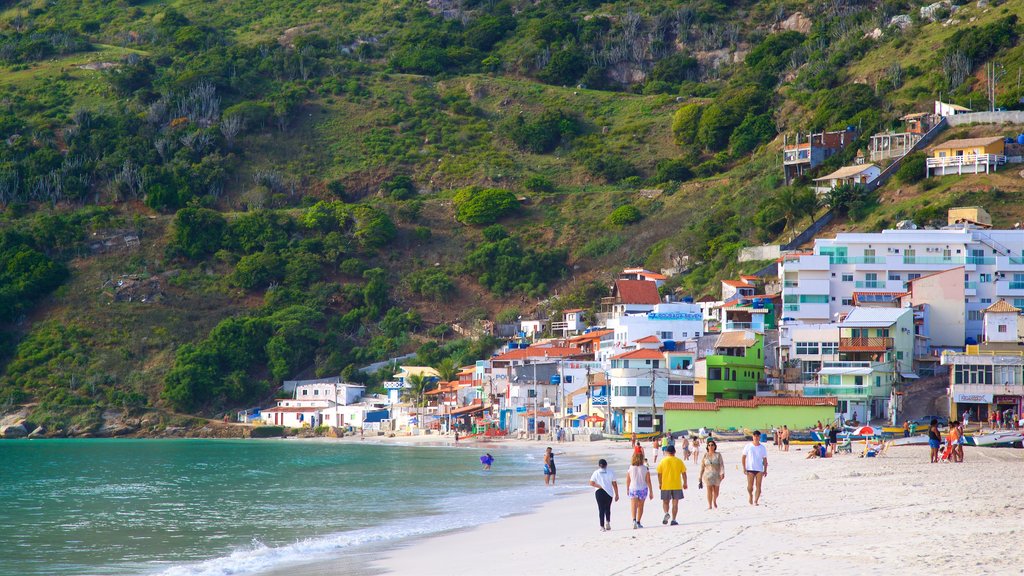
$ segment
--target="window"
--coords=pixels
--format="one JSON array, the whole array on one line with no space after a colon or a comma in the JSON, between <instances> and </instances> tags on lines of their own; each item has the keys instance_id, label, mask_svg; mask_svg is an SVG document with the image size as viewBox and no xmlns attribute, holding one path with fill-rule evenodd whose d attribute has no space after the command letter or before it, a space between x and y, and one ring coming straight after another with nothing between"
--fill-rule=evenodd
<instances>
[{"instance_id":1,"label":"window","mask_svg":"<svg viewBox=\"0 0 1024 576\"><path fill-rule=\"evenodd\" d=\"M659 336L661 340L672 340L673 338L673 332L669 331L663 331L659 333Z\"/></svg>"},{"instance_id":2,"label":"window","mask_svg":"<svg viewBox=\"0 0 1024 576\"><path fill-rule=\"evenodd\" d=\"M660 364L660 361L658 360L654 360L653 363L653 368L659 368Z\"/></svg>"},{"instance_id":3,"label":"window","mask_svg":"<svg viewBox=\"0 0 1024 576\"><path fill-rule=\"evenodd\" d=\"M951 258L952 254L950 249L944 249L943 252L943 260L949 261Z\"/></svg>"},{"instance_id":4,"label":"window","mask_svg":"<svg viewBox=\"0 0 1024 576\"><path fill-rule=\"evenodd\" d=\"M992 299L990 298L981 298L980 301L981 304L990 304L992 303Z\"/></svg>"},{"instance_id":5,"label":"window","mask_svg":"<svg viewBox=\"0 0 1024 576\"><path fill-rule=\"evenodd\" d=\"M537 392L535 389L531 388L530 389L526 391L526 397L529 398L536 398L537 396Z\"/></svg>"},{"instance_id":6,"label":"window","mask_svg":"<svg viewBox=\"0 0 1024 576\"><path fill-rule=\"evenodd\" d=\"M813 381L817 373L821 368L821 362L817 361L805 361L801 363L801 376L803 381Z\"/></svg>"},{"instance_id":7,"label":"window","mask_svg":"<svg viewBox=\"0 0 1024 576\"><path fill-rule=\"evenodd\" d=\"M616 386L613 390L613 395L623 397L635 397L637 394L637 386Z\"/></svg>"},{"instance_id":8,"label":"window","mask_svg":"<svg viewBox=\"0 0 1024 576\"><path fill-rule=\"evenodd\" d=\"M862 386L864 382L863 381L863 376L856 375L858 376L854 376L854 384L857 386Z\"/></svg>"},{"instance_id":9,"label":"window","mask_svg":"<svg viewBox=\"0 0 1024 576\"><path fill-rule=\"evenodd\" d=\"M694 388L693 384L674 383L670 383L668 387L668 394L671 396L692 396L694 392Z\"/></svg>"},{"instance_id":10,"label":"window","mask_svg":"<svg viewBox=\"0 0 1024 576\"><path fill-rule=\"evenodd\" d=\"M821 355L834 355L838 353L838 342L821 342Z\"/></svg>"},{"instance_id":11,"label":"window","mask_svg":"<svg viewBox=\"0 0 1024 576\"><path fill-rule=\"evenodd\" d=\"M1015 298L1017 299L1013 299L1013 305L1018 308L1024 308L1024 298Z\"/></svg>"},{"instance_id":12,"label":"window","mask_svg":"<svg viewBox=\"0 0 1024 576\"><path fill-rule=\"evenodd\" d=\"M993 377L992 366L964 365L955 365L954 370L954 384L987 384L991 385L993 382Z\"/></svg>"},{"instance_id":13,"label":"window","mask_svg":"<svg viewBox=\"0 0 1024 576\"><path fill-rule=\"evenodd\" d=\"M881 385L881 377L879 376L875 376L875 385L876 387L880 387Z\"/></svg>"},{"instance_id":14,"label":"window","mask_svg":"<svg viewBox=\"0 0 1024 576\"><path fill-rule=\"evenodd\" d=\"M319 389L315 389L314 391L314 395L317 396L319 395Z\"/></svg>"},{"instance_id":15,"label":"window","mask_svg":"<svg viewBox=\"0 0 1024 576\"><path fill-rule=\"evenodd\" d=\"M637 414L637 428L653 428L653 414Z\"/></svg>"},{"instance_id":16,"label":"window","mask_svg":"<svg viewBox=\"0 0 1024 576\"><path fill-rule=\"evenodd\" d=\"M982 311L978 310L969 310L967 316L968 321L981 321L983 317L982 315Z\"/></svg>"},{"instance_id":17,"label":"window","mask_svg":"<svg viewBox=\"0 0 1024 576\"><path fill-rule=\"evenodd\" d=\"M921 277L921 273L908 273L907 278L908 281L916 279Z\"/></svg>"},{"instance_id":18,"label":"window","mask_svg":"<svg viewBox=\"0 0 1024 576\"><path fill-rule=\"evenodd\" d=\"M990 273L981 273L983 274L979 274L979 282L984 283L988 283L992 282L992 274Z\"/></svg>"},{"instance_id":19,"label":"window","mask_svg":"<svg viewBox=\"0 0 1024 576\"><path fill-rule=\"evenodd\" d=\"M875 263L875 254L876 254L874 249L864 249L864 259L865 263Z\"/></svg>"},{"instance_id":20,"label":"window","mask_svg":"<svg viewBox=\"0 0 1024 576\"><path fill-rule=\"evenodd\" d=\"M827 375L827 384L831 386L836 386L841 385L841 375Z\"/></svg>"},{"instance_id":21,"label":"window","mask_svg":"<svg viewBox=\"0 0 1024 576\"><path fill-rule=\"evenodd\" d=\"M852 282L853 280L853 275L851 274L842 274L841 280L844 282Z\"/></svg>"},{"instance_id":22,"label":"window","mask_svg":"<svg viewBox=\"0 0 1024 576\"><path fill-rule=\"evenodd\" d=\"M718 367L713 368L709 367L708 370L708 380L722 380L722 369Z\"/></svg>"},{"instance_id":23,"label":"window","mask_svg":"<svg viewBox=\"0 0 1024 576\"><path fill-rule=\"evenodd\" d=\"M897 351L896 354L896 356L898 360L902 360L904 356L904 353L901 351Z\"/></svg>"},{"instance_id":24,"label":"window","mask_svg":"<svg viewBox=\"0 0 1024 576\"><path fill-rule=\"evenodd\" d=\"M877 273L866 273L865 276L866 281L870 282L874 282L877 281Z\"/></svg>"},{"instance_id":25,"label":"window","mask_svg":"<svg viewBox=\"0 0 1024 576\"><path fill-rule=\"evenodd\" d=\"M796 355L810 355L819 353L818 344L817 342L796 342Z\"/></svg>"},{"instance_id":26,"label":"window","mask_svg":"<svg viewBox=\"0 0 1024 576\"><path fill-rule=\"evenodd\" d=\"M308 395L308 390L304 389L302 391L302 395L304 396Z\"/></svg>"},{"instance_id":27,"label":"window","mask_svg":"<svg viewBox=\"0 0 1024 576\"><path fill-rule=\"evenodd\" d=\"M573 382L573 376L571 375L568 375L564 376L564 382L568 384L572 384Z\"/></svg>"},{"instance_id":28,"label":"window","mask_svg":"<svg viewBox=\"0 0 1024 576\"><path fill-rule=\"evenodd\" d=\"M651 386L640 386L638 389L638 397L651 397Z\"/></svg>"},{"instance_id":29,"label":"window","mask_svg":"<svg viewBox=\"0 0 1024 576\"><path fill-rule=\"evenodd\" d=\"M1007 326L1005 325L1000 324L999 326L998 324L998 332L1001 333L1006 333L1007 331Z\"/></svg>"},{"instance_id":30,"label":"window","mask_svg":"<svg viewBox=\"0 0 1024 576\"><path fill-rule=\"evenodd\" d=\"M836 413L847 413L848 409L848 401L844 400L837 400Z\"/></svg>"},{"instance_id":31,"label":"window","mask_svg":"<svg viewBox=\"0 0 1024 576\"><path fill-rule=\"evenodd\" d=\"M842 305L847 306L852 306L853 304L853 299L851 298L843 298L841 301Z\"/></svg>"},{"instance_id":32,"label":"window","mask_svg":"<svg viewBox=\"0 0 1024 576\"><path fill-rule=\"evenodd\" d=\"M893 281L900 281L901 279L901 275L897 273L893 273L891 271L888 275L888 280Z\"/></svg>"}]
</instances>

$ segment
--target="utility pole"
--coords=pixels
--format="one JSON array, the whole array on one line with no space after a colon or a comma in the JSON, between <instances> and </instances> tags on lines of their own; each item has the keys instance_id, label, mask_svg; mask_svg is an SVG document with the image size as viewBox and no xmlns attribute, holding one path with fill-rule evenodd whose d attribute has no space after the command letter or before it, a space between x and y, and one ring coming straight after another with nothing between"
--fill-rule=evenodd
<instances>
[{"instance_id":1,"label":"utility pole","mask_svg":"<svg viewBox=\"0 0 1024 576\"><path fill-rule=\"evenodd\" d=\"M538 434L538 426L537 426L539 417L538 410L537 378L536 371L536 362L533 362L533 384L534 408L533 431L534 434Z\"/></svg>"},{"instance_id":2,"label":"utility pole","mask_svg":"<svg viewBox=\"0 0 1024 576\"><path fill-rule=\"evenodd\" d=\"M651 381L650 392L652 405L651 426L653 432L655 428L656 407L655 396L655 382L657 369L652 367L651 376Z\"/></svg>"}]
</instances>

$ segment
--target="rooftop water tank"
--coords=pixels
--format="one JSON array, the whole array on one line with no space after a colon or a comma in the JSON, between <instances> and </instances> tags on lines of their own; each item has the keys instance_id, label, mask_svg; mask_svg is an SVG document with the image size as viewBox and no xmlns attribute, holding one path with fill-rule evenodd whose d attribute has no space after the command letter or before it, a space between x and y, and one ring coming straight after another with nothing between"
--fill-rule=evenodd
<instances>
[{"instance_id":1,"label":"rooftop water tank","mask_svg":"<svg viewBox=\"0 0 1024 576\"><path fill-rule=\"evenodd\" d=\"M1024 145L1024 134L1020 134L1017 138L1017 143L1021 145Z\"/></svg>"}]
</instances>

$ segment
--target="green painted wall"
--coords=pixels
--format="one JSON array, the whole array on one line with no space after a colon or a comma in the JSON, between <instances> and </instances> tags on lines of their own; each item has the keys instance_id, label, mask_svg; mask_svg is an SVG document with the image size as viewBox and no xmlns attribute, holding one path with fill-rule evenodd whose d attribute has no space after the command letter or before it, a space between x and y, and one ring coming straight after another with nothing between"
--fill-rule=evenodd
<instances>
[{"instance_id":1,"label":"green painted wall","mask_svg":"<svg viewBox=\"0 0 1024 576\"><path fill-rule=\"evenodd\" d=\"M720 355L710 355L706 357L707 375L707 400L712 401L717 398L730 399L748 399L756 396L756 386L758 381L764 378L763 339L762 334L757 334L755 344L745 350L745 356L739 357ZM730 374L729 380L711 379L712 368L720 368L729 370ZM737 374L735 380L730 376L734 370Z\"/></svg>"},{"instance_id":2,"label":"green painted wall","mask_svg":"<svg viewBox=\"0 0 1024 576\"><path fill-rule=\"evenodd\" d=\"M731 407L721 408L717 411L689 410L667 410L665 418L665 428L673 430L705 428L726 429L732 428L769 429L772 425L779 426L786 425L791 429L801 429L813 426L819 421L829 422L835 418L835 406L761 406L757 408L735 408Z\"/></svg>"}]
</instances>

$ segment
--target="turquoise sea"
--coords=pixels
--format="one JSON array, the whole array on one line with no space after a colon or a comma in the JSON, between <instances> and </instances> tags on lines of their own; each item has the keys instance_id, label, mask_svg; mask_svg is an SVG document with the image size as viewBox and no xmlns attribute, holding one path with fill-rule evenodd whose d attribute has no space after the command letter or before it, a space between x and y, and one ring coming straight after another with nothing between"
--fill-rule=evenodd
<instances>
[{"instance_id":1,"label":"turquoise sea","mask_svg":"<svg viewBox=\"0 0 1024 576\"><path fill-rule=\"evenodd\" d=\"M561 488L553 489L543 486L541 449L401 446L322 441L270 440L75 440L0 441L0 575L121 575L208 576L289 573L318 574L358 572L370 556L409 539L469 527L532 508L554 498L557 491L581 486L589 475L589 466L559 459ZM497 459L492 470L484 473L478 459L487 450Z\"/></svg>"}]
</instances>

